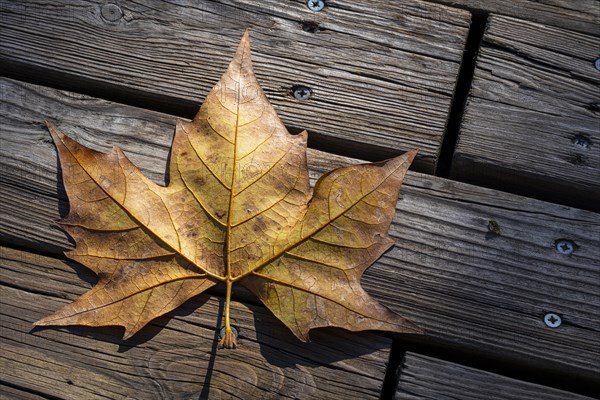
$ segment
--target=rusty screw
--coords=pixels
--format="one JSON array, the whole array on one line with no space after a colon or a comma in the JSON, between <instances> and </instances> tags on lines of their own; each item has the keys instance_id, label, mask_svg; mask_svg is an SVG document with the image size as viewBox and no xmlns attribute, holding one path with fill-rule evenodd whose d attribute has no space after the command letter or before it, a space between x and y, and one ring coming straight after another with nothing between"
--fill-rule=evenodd
<instances>
[{"instance_id":1,"label":"rusty screw","mask_svg":"<svg viewBox=\"0 0 600 400\"><path fill-rule=\"evenodd\" d=\"M324 0L308 0L307 5L307 6L311 11L315 11L316 12L320 11L325 7L325 3Z\"/></svg>"},{"instance_id":2,"label":"rusty screw","mask_svg":"<svg viewBox=\"0 0 600 400\"><path fill-rule=\"evenodd\" d=\"M544 322L549 328L553 328L554 329L559 327L562 323L562 319L558 314L552 312L548 313L544 316Z\"/></svg>"}]
</instances>

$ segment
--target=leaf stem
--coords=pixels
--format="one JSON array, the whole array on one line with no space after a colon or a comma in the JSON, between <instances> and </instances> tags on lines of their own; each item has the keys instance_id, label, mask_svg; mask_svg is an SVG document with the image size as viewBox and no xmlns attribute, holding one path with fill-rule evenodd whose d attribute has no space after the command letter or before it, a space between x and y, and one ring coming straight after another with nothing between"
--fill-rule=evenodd
<instances>
[{"instance_id":1,"label":"leaf stem","mask_svg":"<svg viewBox=\"0 0 600 400\"><path fill-rule=\"evenodd\" d=\"M224 313L225 323L226 334L230 332L232 332L230 322L230 303L232 288L232 281L229 279L227 279L226 284L226 290L225 309Z\"/></svg>"},{"instance_id":2,"label":"leaf stem","mask_svg":"<svg viewBox=\"0 0 600 400\"><path fill-rule=\"evenodd\" d=\"M233 282L231 279L226 279L226 290L225 309L224 313L225 323L225 332L223 336L219 342L218 349L233 349L237 347L236 339L236 335L233 331L231 327L230 318L230 308L232 288Z\"/></svg>"}]
</instances>

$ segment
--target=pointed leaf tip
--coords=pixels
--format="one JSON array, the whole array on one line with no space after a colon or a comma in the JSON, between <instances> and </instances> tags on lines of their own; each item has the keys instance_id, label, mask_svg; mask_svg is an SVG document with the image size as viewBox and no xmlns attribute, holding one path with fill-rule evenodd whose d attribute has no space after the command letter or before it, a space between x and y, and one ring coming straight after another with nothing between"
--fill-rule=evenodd
<instances>
[{"instance_id":1,"label":"pointed leaf tip","mask_svg":"<svg viewBox=\"0 0 600 400\"><path fill-rule=\"evenodd\" d=\"M422 328L415 323L409 320L405 320L405 322L403 328L402 333L410 334L423 335L427 332Z\"/></svg>"},{"instance_id":2,"label":"pointed leaf tip","mask_svg":"<svg viewBox=\"0 0 600 400\"><path fill-rule=\"evenodd\" d=\"M51 135L55 141L58 139L63 137L64 135L57 127L54 123L49 120L44 120L45 123Z\"/></svg>"},{"instance_id":3,"label":"pointed leaf tip","mask_svg":"<svg viewBox=\"0 0 600 400\"><path fill-rule=\"evenodd\" d=\"M416 156L419 150L420 149L416 148L408 151L406 154L407 161L410 163L412 163L412 162Z\"/></svg>"},{"instance_id":4,"label":"pointed leaf tip","mask_svg":"<svg viewBox=\"0 0 600 400\"><path fill-rule=\"evenodd\" d=\"M250 48L250 32L249 28L247 28L244 33L241 39L240 43L240 47Z\"/></svg>"},{"instance_id":5,"label":"pointed leaf tip","mask_svg":"<svg viewBox=\"0 0 600 400\"><path fill-rule=\"evenodd\" d=\"M33 326L48 326L53 324L50 322L49 321L50 316L47 316L32 323Z\"/></svg>"}]
</instances>

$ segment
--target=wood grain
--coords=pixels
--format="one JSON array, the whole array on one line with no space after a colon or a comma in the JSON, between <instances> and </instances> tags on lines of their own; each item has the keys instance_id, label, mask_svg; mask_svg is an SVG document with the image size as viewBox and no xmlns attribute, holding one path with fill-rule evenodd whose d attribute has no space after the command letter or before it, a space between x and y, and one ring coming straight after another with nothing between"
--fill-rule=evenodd
<instances>
[{"instance_id":1,"label":"wood grain","mask_svg":"<svg viewBox=\"0 0 600 400\"><path fill-rule=\"evenodd\" d=\"M8 386L0 383L0 399L3 400L45 400L46 398L34 392L28 391L14 387Z\"/></svg>"},{"instance_id":2,"label":"wood grain","mask_svg":"<svg viewBox=\"0 0 600 400\"><path fill-rule=\"evenodd\" d=\"M428 332L422 341L515 363L523 367L558 372L571 379L592 380L600 371L600 242L598 235L600 215L588 212L411 172L403 187L391 233L398 243L367 271L363 279L364 287L385 304L422 325ZM53 220L66 211L67 203L57 181L57 158L46 128L39 122L44 118L54 118L60 128L85 144L105 152L116 143L153 179L161 181L175 120L167 115L5 79L0 86L7 96L0 114L3 131L0 177L3 187L0 197L0 228L2 241L37 251L57 254L72 246L65 234L52 226ZM359 161L312 150L308 153L312 181L329 169ZM563 325L557 329L546 328L542 317L552 310L563 317ZM561 239L573 240L575 252L568 256L557 253L554 243ZM489 224L498 226L500 235L491 231Z\"/></svg>"},{"instance_id":3,"label":"wood grain","mask_svg":"<svg viewBox=\"0 0 600 400\"><path fill-rule=\"evenodd\" d=\"M234 351L216 351L215 333L221 322L217 316L223 306L222 299L205 296L196 297L178 310L158 319L130 340L120 340L122 329L73 327L66 329L33 329L31 323L59 308L88 289L95 276L84 268L73 263L16 250L1 248L0 314L2 350L0 361L2 380L12 386L35 391L42 395L65 399L84 399L99 398L122 399L204 398L217 399L345 399L354 397L378 399L388 357L390 340L372 333L353 334L339 330L325 330L314 333L311 344L301 343L263 307L232 303L233 324L239 329L238 348Z\"/></svg>"},{"instance_id":4,"label":"wood grain","mask_svg":"<svg viewBox=\"0 0 600 400\"><path fill-rule=\"evenodd\" d=\"M415 168L427 172L433 172L443 136L470 20L469 12L412 0L397 4L384 1L354 2L329 2L326 9L318 13L308 10L306 1L250 0L239 1L232 5L230 1L127 2L120 5L81 0L64 0L51 3L33 0L24 2L3 1L1 34L4 41L0 56L6 75L40 82L155 109L166 110L190 117L226 68L244 30L251 28L254 66L258 79L286 125L295 129L308 129L312 134L313 144L335 152L382 159L416 147L421 149ZM293 85L304 85L313 89L313 95L308 101L298 101L289 94Z\"/></svg>"},{"instance_id":5,"label":"wood grain","mask_svg":"<svg viewBox=\"0 0 600 400\"><path fill-rule=\"evenodd\" d=\"M473 400L582 400L591 398L522 381L440 360L413 353L407 353L399 370L399 381L394 400L450 400L454 399Z\"/></svg>"},{"instance_id":6,"label":"wood grain","mask_svg":"<svg viewBox=\"0 0 600 400\"><path fill-rule=\"evenodd\" d=\"M592 210L600 211L600 146L599 113L600 73L593 65L598 55L598 38L506 17L492 16L479 53L475 75L452 165L452 177L480 185L497 187L513 192Z\"/></svg>"},{"instance_id":7,"label":"wood grain","mask_svg":"<svg viewBox=\"0 0 600 400\"><path fill-rule=\"evenodd\" d=\"M597 0L514 0L510 1L500 0L431 0L431 1L447 5L463 7L476 13L485 12L509 16L576 31L583 33L600 36L600 5Z\"/></svg>"}]
</instances>

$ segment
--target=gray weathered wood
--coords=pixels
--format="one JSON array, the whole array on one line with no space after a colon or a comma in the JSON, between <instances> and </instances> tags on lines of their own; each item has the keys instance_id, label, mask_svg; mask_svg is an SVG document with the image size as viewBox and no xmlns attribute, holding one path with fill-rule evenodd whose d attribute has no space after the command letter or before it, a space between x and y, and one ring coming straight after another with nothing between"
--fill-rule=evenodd
<instances>
[{"instance_id":1,"label":"gray weathered wood","mask_svg":"<svg viewBox=\"0 0 600 400\"><path fill-rule=\"evenodd\" d=\"M396 400L452 400L456 399L467 400L581 400L590 398L559 390L514 379L425 356L412 353L407 353L399 370L400 378L395 397Z\"/></svg>"},{"instance_id":2,"label":"gray weathered wood","mask_svg":"<svg viewBox=\"0 0 600 400\"><path fill-rule=\"evenodd\" d=\"M384 158L418 146L421 150L415 166L422 171L432 172L438 156L470 20L468 11L412 0L397 4L385 1L329 2L326 9L318 13L308 10L306 1L246 0L233 3L227 1L127 2L119 6L83 0L38 1L2 2L2 44L0 59L7 74L30 80L66 86L72 90L142 104L146 107L192 112L225 70L244 30L251 28L254 64L258 79L286 125L310 131L320 146L365 157ZM315 93L308 101L297 101L289 93L292 85L307 85ZM305 32L303 24L308 22L319 25L319 33ZM436 18L441 12L445 15L443 21Z\"/></svg>"},{"instance_id":3,"label":"gray weathered wood","mask_svg":"<svg viewBox=\"0 0 600 400\"><path fill-rule=\"evenodd\" d=\"M0 367L3 381L12 386L63 399L171 399L176 398L245 399L317 399L379 398L391 341L380 335L369 333L354 334L339 330L318 331L312 335L313 342L306 344L300 342L263 307L232 304L233 324L239 328L238 349L231 351L216 351L215 330L221 323L217 316L222 305L218 297L198 296L167 317L160 317L129 341L119 340L122 330L115 328L90 328L32 329L32 322L56 310L88 289L94 276L83 268L61 260L1 247L0 300L1 340Z\"/></svg>"},{"instance_id":4,"label":"gray weathered wood","mask_svg":"<svg viewBox=\"0 0 600 400\"><path fill-rule=\"evenodd\" d=\"M465 7L475 12L489 12L528 20L536 22L600 36L600 5L597 0L513 0L509 1L503 0L431 0L435 2L453 6Z\"/></svg>"},{"instance_id":5,"label":"gray weathered wood","mask_svg":"<svg viewBox=\"0 0 600 400\"><path fill-rule=\"evenodd\" d=\"M420 323L429 333L421 340L518 363L522 366L559 371L566 376L593 379L600 370L600 245L598 235L600 215L416 173L410 173L402 190L397 213L391 232L398 244L366 272L363 282L366 289L388 306ZM0 113L3 130L0 206L2 240L37 251L58 252L71 246L66 236L51 224L67 206L63 193L57 193L56 154L46 129L39 121L45 117L55 119L60 127L75 138L92 147L105 151L116 143L152 178L159 181L165 168L167 151L174 125L174 118L158 113L4 79L1 86L7 98ZM310 150L311 179L332 168L357 161ZM546 328L542 318L550 310L561 314L565 323L558 329ZM569 239L575 242L575 252L569 256L559 254L554 247L558 239ZM500 227L500 236L489 231L490 220Z\"/></svg>"},{"instance_id":6,"label":"gray weathered wood","mask_svg":"<svg viewBox=\"0 0 600 400\"><path fill-rule=\"evenodd\" d=\"M492 16L479 53L475 75L452 166L452 177L486 186L496 186L506 190L588 209L600 210L600 124L599 115L600 72L593 65L599 55L598 39L594 37L506 17Z\"/></svg>"},{"instance_id":7,"label":"gray weathered wood","mask_svg":"<svg viewBox=\"0 0 600 400\"><path fill-rule=\"evenodd\" d=\"M0 384L0 400L45 400L46 398L33 392L33 393L28 391L22 390L18 388L7 386L1 383Z\"/></svg>"}]
</instances>

